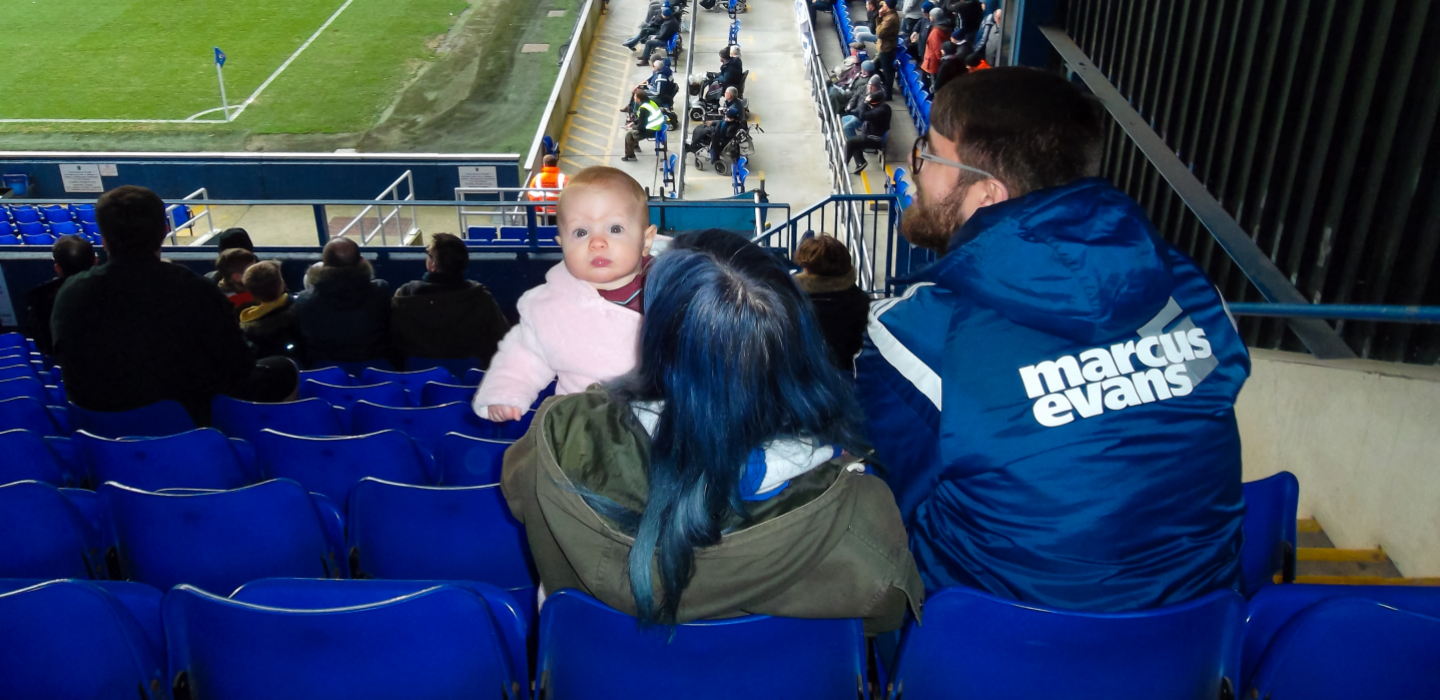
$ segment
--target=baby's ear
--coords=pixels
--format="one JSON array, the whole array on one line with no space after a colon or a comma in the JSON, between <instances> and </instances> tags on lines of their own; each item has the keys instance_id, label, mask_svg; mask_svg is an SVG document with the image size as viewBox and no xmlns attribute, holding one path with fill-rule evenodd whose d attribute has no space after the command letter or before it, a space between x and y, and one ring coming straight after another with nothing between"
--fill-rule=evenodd
<instances>
[{"instance_id":1,"label":"baby's ear","mask_svg":"<svg viewBox=\"0 0 1440 700\"><path fill-rule=\"evenodd\" d=\"M561 236L557 234L554 239L556 245L562 245Z\"/></svg>"},{"instance_id":2,"label":"baby's ear","mask_svg":"<svg viewBox=\"0 0 1440 700\"><path fill-rule=\"evenodd\" d=\"M651 224L645 230L643 238L643 251L645 254L649 254L653 243L658 232L657 225Z\"/></svg>"}]
</instances>

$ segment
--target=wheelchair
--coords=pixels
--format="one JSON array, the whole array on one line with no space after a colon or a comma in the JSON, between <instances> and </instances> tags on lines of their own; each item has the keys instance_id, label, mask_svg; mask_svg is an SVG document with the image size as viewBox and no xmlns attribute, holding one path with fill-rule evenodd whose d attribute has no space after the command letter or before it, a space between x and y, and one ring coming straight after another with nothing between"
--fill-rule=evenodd
<instances>
[{"instance_id":1,"label":"wheelchair","mask_svg":"<svg viewBox=\"0 0 1440 700\"><path fill-rule=\"evenodd\" d=\"M692 77L689 87L689 116L692 121L713 121L724 117L718 108L724 93L724 87L715 89L714 82L718 72L707 72L704 78ZM743 100L750 70L742 72L742 79L738 87L739 96ZM749 116L748 104L743 116L748 121Z\"/></svg>"},{"instance_id":2,"label":"wheelchair","mask_svg":"<svg viewBox=\"0 0 1440 700\"><path fill-rule=\"evenodd\" d=\"M711 151L708 146L698 149L694 154L694 162L697 169L702 171L706 169L705 163L709 161L717 174L724 175L731 169L730 163L736 163L741 157L748 158L754 154L755 150L753 139L750 133L751 126L747 124L740 131L726 146L720 153L720 159L712 161L709 156Z\"/></svg>"},{"instance_id":3,"label":"wheelchair","mask_svg":"<svg viewBox=\"0 0 1440 700\"><path fill-rule=\"evenodd\" d=\"M748 10L747 0L700 0L699 5L705 10L711 12L726 12L733 18L736 14L747 12Z\"/></svg>"}]
</instances>

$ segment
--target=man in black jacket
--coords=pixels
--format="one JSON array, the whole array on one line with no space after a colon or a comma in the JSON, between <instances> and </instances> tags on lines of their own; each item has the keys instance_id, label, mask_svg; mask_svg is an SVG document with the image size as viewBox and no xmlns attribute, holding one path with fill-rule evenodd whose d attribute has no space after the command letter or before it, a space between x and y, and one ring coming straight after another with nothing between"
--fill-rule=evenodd
<instances>
[{"instance_id":1,"label":"man in black jacket","mask_svg":"<svg viewBox=\"0 0 1440 700\"><path fill-rule=\"evenodd\" d=\"M494 299L483 284L466 279L465 272L468 262L468 251L463 241L453 234L435 233L426 251L426 273L422 279L405 284L396 291L391 306L391 338L398 351L408 357L439 358L477 358L485 368L510 326Z\"/></svg>"},{"instance_id":2,"label":"man in black jacket","mask_svg":"<svg viewBox=\"0 0 1440 700\"><path fill-rule=\"evenodd\" d=\"M98 261L91 243L76 235L67 235L59 239L52 247L52 255L56 277L32 289L27 296L27 334L35 343L37 349L47 355L54 355L54 350L50 328L52 313L56 298L64 282L71 277L92 268Z\"/></svg>"},{"instance_id":3,"label":"man in black jacket","mask_svg":"<svg viewBox=\"0 0 1440 700\"><path fill-rule=\"evenodd\" d=\"M394 359L389 342L390 290L386 281L373 279L373 267L362 257L358 244L346 238L336 238L327 243L322 252L322 265L310 267L306 274L307 290L296 296L295 307L312 366L322 366L327 362L357 362Z\"/></svg>"},{"instance_id":4,"label":"man in black jacket","mask_svg":"<svg viewBox=\"0 0 1440 700\"><path fill-rule=\"evenodd\" d=\"M859 115L860 123L859 135L846 141L846 160L848 164L853 158L857 164L855 174L862 172L868 165L863 152L867 148L883 148L884 138L890 128L891 108L883 99L883 94L879 92L871 92L867 99L867 107L861 110Z\"/></svg>"},{"instance_id":5,"label":"man in black jacket","mask_svg":"<svg viewBox=\"0 0 1440 700\"><path fill-rule=\"evenodd\" d=\"M679 32L680 24L678 17L669 9L664 9L662 13L662 21L660 27L650 39L645 42L643 52L639 58L637 65L648 65L648 60L654 50L658 47L665 48L670 40Z\"/></svg>"},{"instance_id":6,"label":"man in black jacket","mask_svg":"<svg viewBox=\"0 0 1440 700\"><path fill-rule=\"evenodd\" d=\"M256 401L280 401L293 394L298 377L295 365L285 358L268 358L257 363L244 341L232 305L215 285L185 268L160 260L160 250L167 228L164 202L153 192L142 187L122 186L104 194L96 203L96 214L108 260L105 264L70 278L57 295L52 321L56 357L63 370L68 399L80 407L100 411L124 411L168 399L180 402L200 425L208 424L210 399L224 392Z\"/></svg>"},{"instance_id":7,"label":"man in black jacket","mask_svg":"<svg viewBox=\"0 0 1440 700\"><path fill-rule=\"evenodd\" d=\"M659 0L655 0L649 4L646 17L636 35L621 44L632 51L640 41L657 31L662 21L662 4Z\"/></svg>"}]
</instances>

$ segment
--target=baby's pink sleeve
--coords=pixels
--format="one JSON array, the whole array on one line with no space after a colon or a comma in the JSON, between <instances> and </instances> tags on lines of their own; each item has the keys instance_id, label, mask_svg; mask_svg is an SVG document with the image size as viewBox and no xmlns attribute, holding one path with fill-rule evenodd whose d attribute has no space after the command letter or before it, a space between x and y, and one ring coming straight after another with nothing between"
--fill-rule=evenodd
<instances>
[{"instance_id":1,"label":"baby's pink sleeve","mask_svg":"<svg viewBox=\"0 0 1440 700\"><path fill-rule=\"evenodd\" d=\"M501 341L472 403L474 411L483 418L488 418L487 406L513 406L527 411L544 388L556 378L556 372L545 359L532 325L522 316L520 324L512 328Z\"/></svg>"}]
</instances>

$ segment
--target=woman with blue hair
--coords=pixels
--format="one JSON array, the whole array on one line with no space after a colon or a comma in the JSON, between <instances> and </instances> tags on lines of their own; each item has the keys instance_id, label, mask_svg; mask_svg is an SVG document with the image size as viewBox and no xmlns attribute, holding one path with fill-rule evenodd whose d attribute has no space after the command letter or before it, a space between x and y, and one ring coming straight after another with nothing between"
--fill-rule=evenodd
<instances>
[{"instance_id":1,"label":"woman with blue hair","mask_svg":"<svg viewBox=\"0 0 1440 700\"><path fill-rule=\"evenodd\" d=\"M867 474L858 455L869 453L858 434L861 416L848 382L834 368L807 299L781 265L765 251L736 234L713 230L679 236L650 269L637 370L611 384L545 402L526 435L506 452L502 486L513 514L524 524L543 590L577 589L638 618L642 625L667 625L742 614L819 618L861 618L870 634L898 629L908 606L918 612L923 590L892 493L878 477Z\"/></svg>"}]
</instances>

